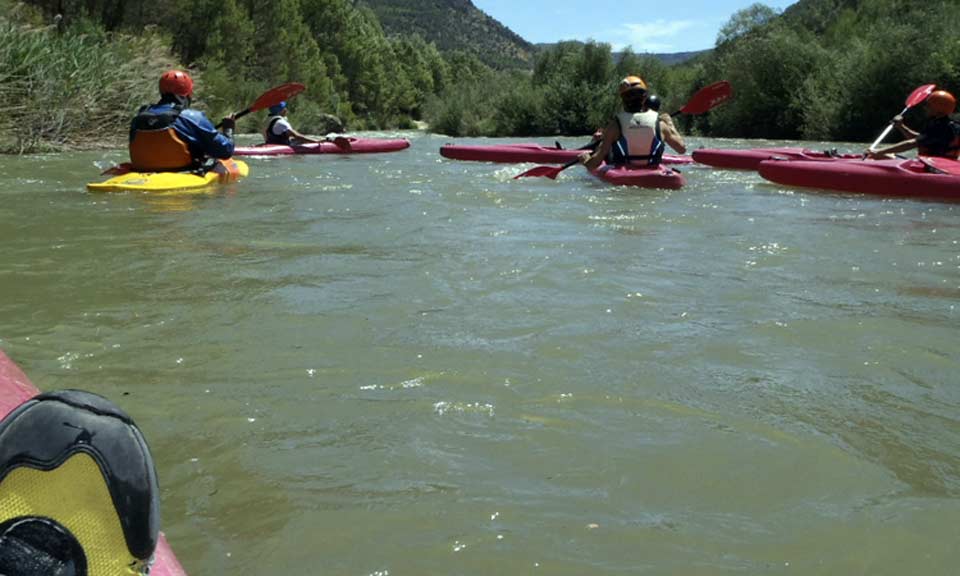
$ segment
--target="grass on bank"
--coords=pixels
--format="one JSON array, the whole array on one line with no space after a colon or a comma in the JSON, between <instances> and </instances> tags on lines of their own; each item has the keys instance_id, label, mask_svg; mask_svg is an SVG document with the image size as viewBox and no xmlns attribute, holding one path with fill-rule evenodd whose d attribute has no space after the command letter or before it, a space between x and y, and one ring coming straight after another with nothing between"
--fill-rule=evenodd
<instances>
[{"instance_id":1,"label":"grass on bank","mask_svg":"<svg viewBox=\"0 0 960 576\"><path fill-rule=\"evenodd\" d=\"M18 153L55 150L82 146L101 141L105 135L114 140L118 134L125 134L133 112L142 104L156 99L157 71L176 64L158 33L147 31L137 37L109 34L94 26L73 26L67 31L60 31L55 24L40 26L21 23L29 17L16 13L14 18L0 17L0 151ZM20 5L12 7L14 11L25 9Z\"/></svg>"}]
</instances>

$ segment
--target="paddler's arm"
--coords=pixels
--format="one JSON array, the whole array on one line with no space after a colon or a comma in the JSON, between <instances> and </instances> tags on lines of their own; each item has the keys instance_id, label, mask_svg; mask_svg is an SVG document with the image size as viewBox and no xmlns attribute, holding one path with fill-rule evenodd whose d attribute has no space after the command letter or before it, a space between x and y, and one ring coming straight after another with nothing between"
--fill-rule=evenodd
<instances>
[{"instance_id":1,"label":"paddler's arm","mask_svg":"<svg viewBox=\"0 0 960 576\"><path fill-rule=\"evenodd\" d=\"M301 142L308 143L318 143L322 141L302 134L297 131L291 127L288 131L290 137L295 139Z\"/></svg>"},{"instance_id":2,"label":"paddler's arm","mask_svg":"<svg viewBox=\"0 0 960 576\"><path fill-rule=\"evenodd\" d=\"M680 154L684 154L686 151L685 142L673 123L672 118L669 113L661 113L659 118L661 135L664 141L674 150Z\"/></svg>"},{"instance_id":3,"label":"paddler's arm","mask_svg":"<svg viewBox=\"0 0 960 576\"><path fill-rule=\"evenodd\" d=\"M907 127L903 122L903 117L899 115L892 120L893 125L903 136L903 137L908 139L912 138L916 138L919 136L919 132L913 130Z\"/></svg>"},{"instance_id":4,"label":"paddler's arm","mask_svg":"<svg viewBox=\"0 0 960 576\"><path fill-rule=\"evenodd\" d=\"M911 150L918 146L916 137L896 144L874 150L866 150L865 154L872 159L883 159L887 158L891 155Z\"/></svg>"},{"instance_id":5,"label":"paddler's arm","mask_svg":"<svg viewBox=\"0 0 960 576\"><path fill-rule=\"evenodd\" d=\"M593 153L585 152L579 156L580 161L588 170L595 170L608 155L613 145L620 137L620 130L619 123L614 119L603 132L603 140Z\"/></svg>"},{"instance_id":6,"label":"paddler's arm","mask_svg":"<svg viewBox=\"0 0 960 576\"><path fill-rule=\"evenodd\" d=\"M187 117L195 127L194 134L201 144L205 155L211 157L221 159L230 158L234 152L234 145L232 134L235 121L232 115L225 118L222 123L225 132L218 131L206 116L193 110L186 110L181 114L181 118Z\"/></svg>"}]
</instances>

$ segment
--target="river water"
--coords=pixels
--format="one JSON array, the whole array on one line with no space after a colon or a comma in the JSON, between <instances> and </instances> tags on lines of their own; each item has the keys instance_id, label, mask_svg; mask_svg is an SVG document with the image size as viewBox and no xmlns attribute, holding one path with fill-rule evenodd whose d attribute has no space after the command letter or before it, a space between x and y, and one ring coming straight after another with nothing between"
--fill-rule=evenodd
<instances>
[{"instance_id":1,"label":"river water","mask_svg":"<svg viewBox=\"0 0 960 576\"><path fill-rule=\"evenodd\" d=\"M412 149L387 155L252 159L249 179L204 195L89 194L83 185L125 154L119 151L0 158L0 344L42 389L79 387L110 396L137 419L153 449L161 479L163 530L192 576L300 574L375 575L502 575L956 574L960 554L960 204L794 191L766 184L754 173L686 167L687 188L673 192L609 187L573 167L556 180L510 178L530 166L453 162L437 155L445 138L409 132ZM755 146L759 143L691 139L694 146Z\"/></svg>"}]
</instances>

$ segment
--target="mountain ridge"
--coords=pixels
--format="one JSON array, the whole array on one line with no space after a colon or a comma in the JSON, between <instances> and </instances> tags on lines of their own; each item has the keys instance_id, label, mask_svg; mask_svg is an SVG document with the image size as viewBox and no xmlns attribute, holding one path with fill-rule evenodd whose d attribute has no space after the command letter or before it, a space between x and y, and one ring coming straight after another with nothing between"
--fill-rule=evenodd
<instances>
[{"instance_id":1,"label":"mountain ridge","mask_svg":"<svg viewBox=\"0 0 960 576\"><path fill-rule=\"evenodd\" d=\"M408 34L418 34L429 42L433 42L441 51L448 52L459 50L472 53L485 63L495 68L528 68L532 66L535 53L534 46L504 25L475 6L471 0L360 0L359 4L370 8L376 15L387 35Z\"/></svg>"}]
</instances>

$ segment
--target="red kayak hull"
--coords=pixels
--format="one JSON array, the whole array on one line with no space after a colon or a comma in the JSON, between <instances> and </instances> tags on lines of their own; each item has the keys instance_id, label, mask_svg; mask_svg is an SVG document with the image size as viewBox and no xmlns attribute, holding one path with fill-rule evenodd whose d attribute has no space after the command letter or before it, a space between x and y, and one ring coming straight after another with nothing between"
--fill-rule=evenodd
<instances>
[{"instance_id":1,"label":"red kayak hull","mask_svg":"<svg viewBox=\"0 0 960 576\"><path fill-rule=\"evenodd\" d=\"M586 151L574 149L560 149L553 147L547 147L532 143L520 143L518 144L479 145L467 145L447 144L440 147L440 153L443 157L456 160L508 163L563 164L573 160ZM692 157L664 154L662 164L688 164L693 162Z\"/></svg>"},{"instance_id":2,"label":"red kayak hull","mask_svg":"<svg viewBox=\"0 0 960 576\"><path fill-rule=\"evenodd\" d=\"M686 182L681 172L662 166L653 168L641 167L623 167L607 165L602 165L599 169L592 172L593 175L610 184L621 186L633 186L646 188L669 189L681 189Z\"/></svg>"},{"instance_id":3,"label":"red kayak hull","mask_svg":"<svg viewBox=\"0 0 960 576\"><path fill-rule=\"evenodd\" d=\"M791 148L787 147L779 148L736 149L703 149L692 151L692 158L696 162L718 168L749 170L756 170L762 161L774 158L784 158L792 160L834 160L838 159L849 160L863 158L859 155L849 154L832 155L825 152L821 152L800 148Z\"/></svg>"},{"instance_id":4,"label":"red kayak hull","mask_svg":"<svg viewBox=\"0 0 960 576\"><path fill-rule=\"evenodd\" d=\"M11 411L25 401L39 393L37 389L15 363L0 349L0 420ZM186 576L185 571L173 553L163 534L161 532L150 573L151 576Z\"/></svg>"},{"instance_id":5,"label":"red kayak hull","mask_svg":"<svg viewBox=\"0 0 960 576\"><path fill-rule=\"evenodd\" d=\"M917 159L896 159L892 160L862 160L835 162L780 160L767 160L760 163L759 172L763 178L782 185L829 190L833 191L905 197L928 197L960 199L960 162L941 159L936 159L937 164L957 175L931 172L926 163Z\"/></svg>"},{"instance_id":6,"label":"red kayak hull","mask_svg":"<svg viewBox=\"0 0 960 576\"><path fill-rule=\"evenodd\" d=\"M264 145L241 147L235 147L234 156L275 156L298 155L331 154L360 154L393 152L403 150L410 146L410 142L405 139L345 138L350 143L329 141L292 146L280 145Z\"/></svg>"}]
</instances>

